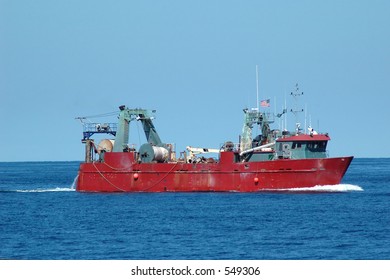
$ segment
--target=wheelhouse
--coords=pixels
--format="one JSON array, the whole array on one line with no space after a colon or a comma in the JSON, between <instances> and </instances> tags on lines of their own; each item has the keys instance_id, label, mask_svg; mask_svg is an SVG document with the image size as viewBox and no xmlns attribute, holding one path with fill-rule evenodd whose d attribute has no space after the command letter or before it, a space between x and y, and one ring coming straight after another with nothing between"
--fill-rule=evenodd
<instances>
[{"instance_id":1,"label":"wheelhouse","mask_svg":"<svg viewBox=\"0 0 390 280\"><path fill-rule=\"evenodd\" d=\"M330 138L327 134L311 135L301 134L277 139L275 148L277 153L277 157L280 158L303 159L304 158L327 158L327 144Z\"/></svg>"}]
</instances>

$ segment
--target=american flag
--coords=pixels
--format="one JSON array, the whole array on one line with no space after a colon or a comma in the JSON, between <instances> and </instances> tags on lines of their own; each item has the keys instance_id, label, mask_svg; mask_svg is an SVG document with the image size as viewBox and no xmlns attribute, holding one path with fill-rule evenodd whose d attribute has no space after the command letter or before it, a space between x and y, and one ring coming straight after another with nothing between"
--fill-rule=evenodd
<instances>
[{"instance_id":1,"label":"american flag","mask_svg":"<svg viewBox=\"0 0 390 280\"><path fill-rule=\"evenodd\" d=\"M260 106L263 107L270 107L270 99L265 99L267 100L263 100L260 102Z\"/></svg>"}]
</instances>

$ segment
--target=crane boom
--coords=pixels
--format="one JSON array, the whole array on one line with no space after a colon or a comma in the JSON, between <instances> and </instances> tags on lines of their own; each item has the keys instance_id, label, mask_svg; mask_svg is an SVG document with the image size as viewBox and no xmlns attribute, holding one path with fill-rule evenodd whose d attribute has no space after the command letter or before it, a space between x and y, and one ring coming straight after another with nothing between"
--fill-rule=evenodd
<instances>
[{"instance_id":1,"label":"crane boom","mask_svg":"<svg viewBox=\"0 0 390 280\"><path fill-rule=\"evenodd\" d=\"M207 153L219 153L220 151L220 149L206 148L200 148L188 146L186 148L189 152L191 158L194 157L195 157L195 155Z\"/></svg>"}]
</instances>

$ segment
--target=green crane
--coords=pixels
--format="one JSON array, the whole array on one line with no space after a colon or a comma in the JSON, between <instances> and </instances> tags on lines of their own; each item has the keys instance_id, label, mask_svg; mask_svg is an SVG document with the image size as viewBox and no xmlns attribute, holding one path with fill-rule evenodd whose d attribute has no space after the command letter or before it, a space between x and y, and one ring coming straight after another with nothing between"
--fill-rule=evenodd
<instances>
[{"instance_id":1,"label":"green crane","mask_svg":"<svg viewBox=\"0 0 390 280\"><path fill-rule=\"evenodd\" d=\"M150 111L143 109L128 109L123 105L119 107L120 111L116 137L113 149L113 152L122 152L128 148L129 134L129 126L130 122L134 120L141 121L145 134L147 141L150 145L155 146L163 147L165 146L162 142L154 126L152 121L152 117Z\"/></svg>"}]
</instances>

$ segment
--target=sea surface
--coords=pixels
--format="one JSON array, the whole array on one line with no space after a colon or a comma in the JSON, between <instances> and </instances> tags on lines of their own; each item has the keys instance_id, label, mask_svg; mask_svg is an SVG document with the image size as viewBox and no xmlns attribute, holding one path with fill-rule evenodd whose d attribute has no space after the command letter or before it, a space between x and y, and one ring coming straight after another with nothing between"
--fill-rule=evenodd
<instances>
[{"instance_id":1,"label":"sea surface","mask_svg":"<svg viewBox=\"0 0 390 280\"><path fill-rule=\"evenodd\" d=\"M354 159L342 183L336 186L324 186L300 191L288 190L280 192L240 193L128 193L111 194L101 193L78 193L73 189L79 162L34 162L0 163L0 259L78 259L231 259L353 259L390 259L390 159Z\"/></svg>"}]
</instances>

